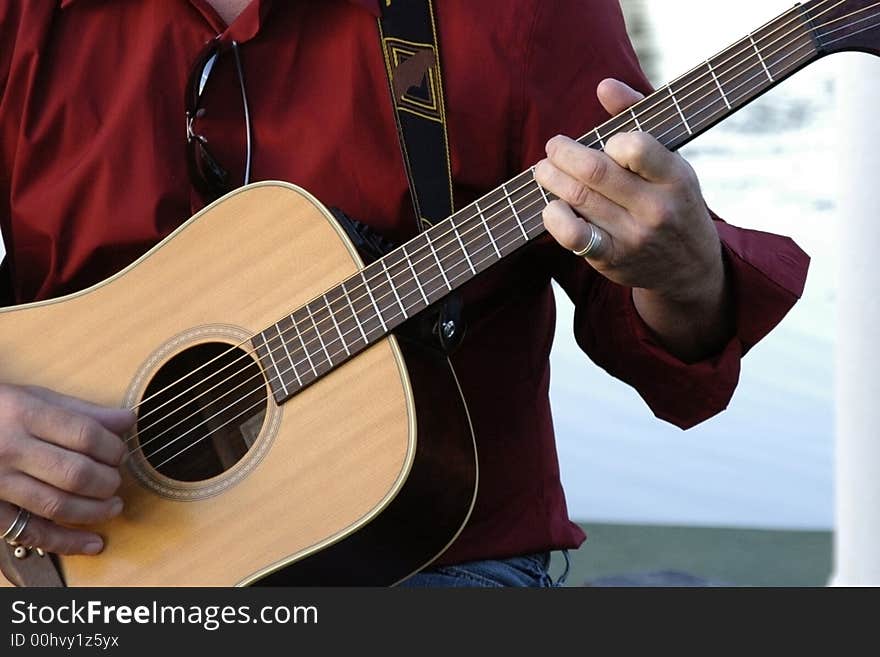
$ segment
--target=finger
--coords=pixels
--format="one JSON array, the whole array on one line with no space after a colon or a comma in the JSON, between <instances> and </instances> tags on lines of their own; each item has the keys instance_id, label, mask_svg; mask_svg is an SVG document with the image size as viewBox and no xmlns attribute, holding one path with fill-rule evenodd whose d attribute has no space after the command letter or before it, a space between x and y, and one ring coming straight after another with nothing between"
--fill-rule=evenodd
<instances>
[{"instance_id":1,"label":"finger","mask_svg":"<svg viewBox=\"0 0 880 657\"><path fill-rule=\"evenodd\" d=\"M62 490L82 496L100 499L107 499L115 493L121 483L121 476L116 468L100 463L82 454L39 440L31 440L16 460L20 470L36 479L47 483Z\"/></svg>"},{"instance_id":2,"label":"finger","mask_svg":"<svg viewBox=\"0 0 880 657\"><path fill-rule=\"evenodd\" d=\"M0 480L0 498L26 509L35 515L57 522L81 525L92 524L105 521L119 514L123 506L121 498L114 497L104 500L99 500L73 495L19 472L8 474Z\"/></svg>"},{"instance_id":3,"label":"finger","mask_svg":"<svg viewBox=\"0 0 880 657\"><path fill-rule=\"evenodd\" d=\"M561 246L571 251L582 251L590 241L591 233L589 222L575 214L569 205L559 200L554 200L543 210L543 221L547 230ZM613 246L613 238L604 230L601 242L598 248L592 251L589 257L589 261L597 261L606 260L612 252ZM594 224L595 230L602 230Z\"/></svg>"},{"instance_id":4,"label":"finger","mask_svg":"<svg viewBox=\"0 0 880 657\"><path fill-rule=\"evenodd\" d=\"M626 210L566 172L560 169L548 160L543 160L535 166L535 177L539 184L570 205L581 214L611 233L615 233L622 229L624 225L632 221Z\"/></svg>"},{"instance_id":5,"label":"finger","mask_svg":"<svg viewBox=\"0 0 880 657\"><path fill-rule=\"evenodd\" d=\"M67 555L74 554L98 554L103 548L103 541L100 535L87 531L69 528L57 525L45 519L32 514L16 542L21 545L39 547L48 552ZM0 531L5 530L13 521L18 513L18 507L5 503L0 506Z\"/></svg>"},{"instance_id":6,"label":"finger","mask_svg":"<svg viewBox=\"0 0 880 657\"><path fill-rule=\"evenodd\" d=\"M622 112L644 98L643 94L633 89L626 84L618 80L609 78L602 81L597 88L597 96L601 104L606 111L613 116Z\"/></svg>"},{"instance_id":7,"label":"finger","mask_svg":"<svg viewBox=\"0 0 880 657\"><path fill-rule=\"evenodd\" d=\"M637 175L621 166L605 153L588 148L567 137L558 136L551 139L547 145L548 160L557 168L567 174L579 184L597 192L606 198L620 206L629 209L637 206L641 195L647 193L646 182Z\"/></svg>"},{"instance_id":8,"label":"finger","mask_svg":"<svg viewBox=\"0 0 880 657\"><path fill-rule=\"evenodd\" d=\"M666 183L682 180L687 174L685 162L680 156L670 151L656 139L647 133L637 132L635 133L619 133L611 137L606 143L605 153L620 166L636 174L644 180L654 183Z\"/></svg>"},{"instance_id":9,"label":"finger","mask_svg":"<svg viewBox=\"0 0 880 657\"><path fill-rule=\"evenodd\" d=\"M134 424L137 416L129 409L114 408L93 404L84 400L59 393L45 388L30 385L26 390L48 403L59 406L73 413L85 415L96 421L113 433L120 435L128 431Z\"/></svg>"},{"instance_id":10,"label":"finger","mask_svg":"<svg viewBox=\"0 0 880 657\"><path fill-rule=\"evenodd\" d=\"M87 455L101 462L114 466L119 466L127 452L122 440L99 422L89 416L80 414L46 401L38 397L32 397L24 412L23 422L25 429L35 436L53 444Z\"/></svg>"}]
</instances>

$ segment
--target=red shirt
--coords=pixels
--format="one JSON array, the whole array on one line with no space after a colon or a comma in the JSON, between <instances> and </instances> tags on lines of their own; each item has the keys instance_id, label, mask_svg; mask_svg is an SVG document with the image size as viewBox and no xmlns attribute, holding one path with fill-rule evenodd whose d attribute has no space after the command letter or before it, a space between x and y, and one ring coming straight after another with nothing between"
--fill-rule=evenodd
<instances>
[{"instance_id":1,"label":"red shirt","mask_svg":"<svg viewBox=\"0 0 880 657\"><path fill-rule=\"evenodd\" d=\"M291 180L399 242L414 236L415 225L394 125L377 31L375 1L274 2L254 0L229 29L204 0L39 1L0 0L0 217L18 303L69 293L102 280L148 250L202 205L189 180L185 155L184 89L190 69L206 42L217 34L240 42L254 131L253 179ZM585 536L568 518L560 481L548 393L550 350L556 321L551 281L556 279L576 305L574 333L585 352L611 374L633 384L658 416L684 428L724 409L738 380L740 357L784 316L803 289L808 259L789 239L719 224L736 303L737 335L715 357L687 366L658 346L632 306L630 290L614 285L545 236L513 262L502 261L464 289L469 334L454 358L478 440L481 485L470 524L441 560L445 563L579 546ZM596 85L605 77L616 77L647 91L615 0L437 0L437 9L456 200L459 208L542 158L545 141L558 132L578 136L608 118L595 98ZM219 161L239 175L245 152L240 90L230 57L211 76L204 105L209 110L199 127Z\"/></svg>"}]
</instances>

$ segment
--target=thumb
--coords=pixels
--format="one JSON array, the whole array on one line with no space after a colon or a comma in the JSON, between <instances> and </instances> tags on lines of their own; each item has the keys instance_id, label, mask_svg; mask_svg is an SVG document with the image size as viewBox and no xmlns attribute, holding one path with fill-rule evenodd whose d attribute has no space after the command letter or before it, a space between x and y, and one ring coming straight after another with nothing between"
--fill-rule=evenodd
<instances>
[{"instance_id":1,"label":"thumb","mask_svg":"<svg viewBox=\"0 0 880 657\"><path fill-rule=\"evenodd\" d=\"M609 78L604 80L598 85L597 92L597 96L604 109L612 116L619 114L640 100L644 98L643 94L633 89L626 84L618 80Z\"/></svg>"}]
</instances>

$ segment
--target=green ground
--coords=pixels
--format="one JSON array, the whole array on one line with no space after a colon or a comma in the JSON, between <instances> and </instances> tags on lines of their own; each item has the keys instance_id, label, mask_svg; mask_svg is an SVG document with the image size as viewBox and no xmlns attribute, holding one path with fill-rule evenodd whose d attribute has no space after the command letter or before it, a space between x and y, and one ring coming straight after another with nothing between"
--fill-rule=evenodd
<instances>
[{"instance_id":1,"label":"green ground","mask_svg":"<svg viewBox=\"0 0 880 657\"><path fill-rule=\"evenodd\" d=\"M832 536L830 532L814 531L787 531L663 526L619 525L586 522L581 524L589 539L579 550L570 552L572 564L567 586L590 585L600 578L626 576L635 586L644 581L643 574L669 572L727 586L826 586L830 577L832 557ZM552 569L554 576L562 572L561 554L554 554Z\"/></svg>"}]
</instances>

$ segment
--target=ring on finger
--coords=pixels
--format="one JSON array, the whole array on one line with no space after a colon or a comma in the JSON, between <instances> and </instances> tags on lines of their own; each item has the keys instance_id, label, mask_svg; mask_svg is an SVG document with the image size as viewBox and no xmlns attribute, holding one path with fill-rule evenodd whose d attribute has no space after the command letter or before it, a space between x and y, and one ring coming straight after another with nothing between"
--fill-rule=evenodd
<instances>
[{"instance_id":1,"label":"ring on finger","mask_svg":"<svg viewBox=\"0 0 880 657\"><path fill-rule=\"evenodd\" d=\"M588 223L590 230L590 237L586 245L580 250L573 250L573 253L578 256L588 258L592 255L595 255L601 247L603 240L602 231L593 224L592 223Z\"/></svg>"},{"instance_id":2,"label":"ring on finger","mask_svg":"<svg viewBox=\"0 0 880 657\"><path fill-rule=\"evenodd\" d=\"M19 506L19 510L13 522L2 536L2 539L6 541L10 546L18 546L17 542L24 531L29 521L31 516L30 512Z\"/></svg>"}]
</instances>

